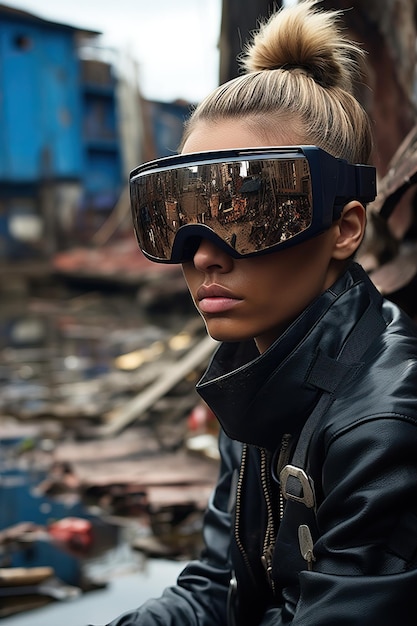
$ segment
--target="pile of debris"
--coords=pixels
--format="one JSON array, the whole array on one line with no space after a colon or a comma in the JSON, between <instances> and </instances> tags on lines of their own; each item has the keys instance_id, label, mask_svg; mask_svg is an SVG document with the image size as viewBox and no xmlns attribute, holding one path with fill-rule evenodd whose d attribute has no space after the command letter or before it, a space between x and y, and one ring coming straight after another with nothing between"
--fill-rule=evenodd
<instances>
[{"instance_id":1,"label":"pile of debris","mask_svg":"<svg viewBox=\"0 0 417 626\"><path fill-rule=\"evenodd\" d=\"M130 550L153 557L194 558L201 549L202 515L218 474L217 421L195 393L195 385L217 344L207 337L203 323L192 307L166 288L162 309L155 306L153 298L144 297L158 283L150 281L148 290L130 291L71 292L60 287L55 297L32 296L9 303L1 312L0 341L2 392L0 403L2 430L0 435L2 490L0 497L0 592L20 600L8 603L6 615L32 607L33 590L44 598L65 597L66 592L93 588L98 581L86 580L85 571L94 556L103 550L102 527L117 529L117 536L129 529L128 537L123 539ZM37 562L34 554L44 554L43 545L54 546L61 554L54 565L45 560ZM70 553L80 564L76 580L60 570ZM34 568L54 567L53 575L34 579ZM88 521L92 528L80 534L80 526Z\"/></svg>"},{"instance_id":2,"label":"pile of debris","mask_svg":"<svg viewBox=\"0 0 417 626\"><path fill-rule=\"evenodd\" d=\"M412 129L398 149L391 162L387 173L378 184L378 194L375 201L368 206L368 223L366 237L359 254L359 260L367 271L380 292L403 308L412 318L417 319L417 299L415 295L417 284L417 126Z\"/></svg>"}]
</instances>

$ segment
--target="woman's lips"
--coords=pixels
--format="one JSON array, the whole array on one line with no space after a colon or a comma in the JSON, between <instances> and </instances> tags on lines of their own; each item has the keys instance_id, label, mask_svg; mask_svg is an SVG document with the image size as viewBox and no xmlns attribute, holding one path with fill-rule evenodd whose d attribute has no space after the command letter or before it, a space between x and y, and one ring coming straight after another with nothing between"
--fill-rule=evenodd
<instances>
[{"instance_id":1,"label":"woman's lips","mask_svg":"<svg viewBox=\"0 0 417 626\"><path fill-rule=\"evenodd\" d=\"M200 311L204 313L221 313L229 310L234 307L242 301L242 299L236 296L227 289L218 285L211 285L207 286L203 285L197 290L197 300Z\"/></svg>"}]
</instances>

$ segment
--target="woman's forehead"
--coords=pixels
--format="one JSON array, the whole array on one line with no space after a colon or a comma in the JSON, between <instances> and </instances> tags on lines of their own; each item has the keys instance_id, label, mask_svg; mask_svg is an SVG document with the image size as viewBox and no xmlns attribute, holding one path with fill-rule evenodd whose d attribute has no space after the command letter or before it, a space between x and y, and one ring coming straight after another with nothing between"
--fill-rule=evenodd
<instances>
[{"instance_id":1,"label":"woman's forehead","mask_svg":"<svg viewBox=\"0 0 417 626\"><path fill-rule=\"evenodd\" d=\"M226 118L218 120L199 120L192 129L184 143L181 153L198 152L210 150L237 149L252 147L262 147L286 145L298 145L306 142L301 141L295 125L293 129L290 121L285 130L271 120L270 129L264 121L258 124L253 118L242 118Z\"/></svg>"}]
</instances>

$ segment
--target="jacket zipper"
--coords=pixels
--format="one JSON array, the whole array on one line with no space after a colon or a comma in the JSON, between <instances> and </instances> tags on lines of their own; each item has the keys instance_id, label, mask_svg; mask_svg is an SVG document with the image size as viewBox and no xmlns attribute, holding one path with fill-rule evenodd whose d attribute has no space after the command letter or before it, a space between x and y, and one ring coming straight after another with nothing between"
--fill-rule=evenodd
<instances>
[{"instance_id":1,"label":"jacket zipper","mask_svg":"<svg viewBox=\"0 0 417 626\"><path fill-rule=\"evenodd\" d=\"M235 522L235 526L234 530L235 540L244 562L254 585L256 588L256 580L251 567L250 561L240 537L239 528L241 509L241 500L243 484L243 480L246 467L248 446L244 443L242 453L241 464L236 492Z\"/></svg>"},{"instance_id":2,"label":"jacket zipper","mask_svg":"<svg viewBox=\"0 0 417 626\"><path fill-rule=\"evenodd\" d=\"M276 475L278 479L280 474L280 473L284 466L288 464L291 454L291 445L292 435L288 433L283 435L281 442L281 446L280 451L277 462L276 471ZM279 518L281 522L284 514L285 503L284 496L280 485L279 494Z\"/></svg>"},{"instance_id":3,"label":"jacket zipper","mask_svg":"<svg viewBox=\"0 0 417 626\"><path fill-rule=\"evenodd\" d=\"M267 579L274 594L275 592L275 585L271 575L272 573L272 560L275 543L275 536L276 532L275 521L271 497L271 491L269 475L270 466L269 459L269 454L264 448L259 448L261 457L261 482L265 500L267 512L267 522L263 545L263 549L261 557L261 561L266 572ZM234 531L236 543L252 580L256 586L256 581L251 566L250 561L240 538L239 528L241 509L241 502L243 485L243 481L247 460L248 447L245 443L243 447L239 477L236 492L235 526ZM291 451L291 447L290 443L292 438L291 434L284 434L281 442L281 446L277 464L277 475L288 462ZM282 520L284 508L284 499L280 488L279 495L279 519Z\"/></svg>"},{"instance_id":4,"label":"jacket zipper","mask_svg":"<svg viewBox=\"0 0 417 626\"><path fill-rule=\"evenodd\" d=\"M276 591L275 583L272 577L272 562L276 539L276 532L275 519L271 499L270 470L270 458L269 454L265 449L261 449L261 479L267 511L267 525L264 540L261 561L265 569L268 582L274 595ZM289 461L291 452L291 447L290 443L292 438L291 434L284 434L281 441L281 446L276 468L278 477L281 470ZM281 488L279 490L279 520L282 520L284 512L284 499Z\"/></svg>"},{"instance_id":5,"label":"jacket zipper","mask_svg":"<svg viewBox=\"0 0 417 626\"><path fill-rule=\"evenodd\" d=\"M269 470L270 466L269 459L269 453L264 449L260 449L261 459L261 480L267 511L267 522L263 545L261 560L265 570L268 582L274 594L275 594L275 584L272 578L272 560L275 543L275 524L271 499L271 491L269 475Z\"/></svg>"}]
</instances>

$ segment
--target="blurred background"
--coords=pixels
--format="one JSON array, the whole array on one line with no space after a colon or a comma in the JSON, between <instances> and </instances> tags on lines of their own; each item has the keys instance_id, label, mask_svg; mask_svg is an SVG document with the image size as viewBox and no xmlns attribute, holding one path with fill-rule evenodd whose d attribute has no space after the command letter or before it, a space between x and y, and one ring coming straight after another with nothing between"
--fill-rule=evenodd
<instances>
[{"instance_id":1,"label":"blurred background","mask_svg":"<svg viewBox=\"0 0 417 626\"><path fill-rule=\"evenodd\" d=\"M207 407L199 401L194 388L215 347L190 301L179 268L149 263L138 251L132 230L127 182L130 170L144 161L175 153L189 112L213 87L239 74L237 58L253 29L281 3L262 0L121 0L117 2L25 0L0 4L0 617L6 626L55 625L63 614L70 624L104 623L160 592L201 548L202 514L218 473L217 423ZM378 173L380 193L369 209L368 234L358 257L381 292L416 318L417 230L415 221L417 169L416 135L416 0L322 0L323 8L346 9L343 26L368 52L356 93L373 120L375 139L374 160Z\"/></svg>"}]
</instances>

